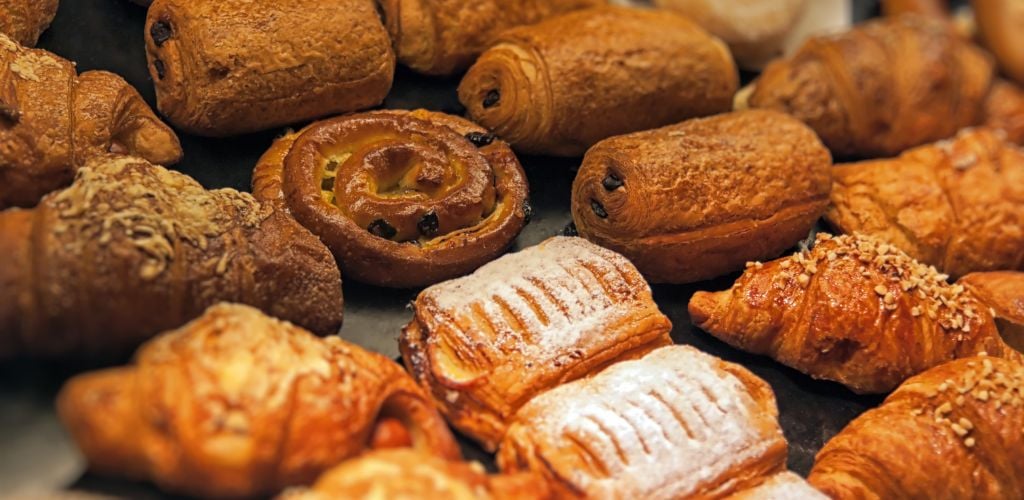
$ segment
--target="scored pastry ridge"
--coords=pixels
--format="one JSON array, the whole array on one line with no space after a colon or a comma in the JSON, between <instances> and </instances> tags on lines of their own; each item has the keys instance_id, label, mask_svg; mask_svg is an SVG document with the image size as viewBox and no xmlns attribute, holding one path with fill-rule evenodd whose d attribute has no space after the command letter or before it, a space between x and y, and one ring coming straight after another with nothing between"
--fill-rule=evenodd
<instances>
[{"instance_id":1,"label":"scored pastry ridge","mask_svg":"<svg viewBox=\"0 0 1024 500\"><path fill-rule=\"evenodd\" d=\"M618 360L639 356L655 347L670 344L671 323L657 308L646 283L625 258L578 238L556 237L529 249L500 258L468 276L436 285L423 291L414 302L414 318L403 331L400 342L403 357L412 374L428 389L453 425L482 443L484 447L493 450L504 432L507 419L531 397L558 384L590 374Z\"/></svg>"}]
</instances>

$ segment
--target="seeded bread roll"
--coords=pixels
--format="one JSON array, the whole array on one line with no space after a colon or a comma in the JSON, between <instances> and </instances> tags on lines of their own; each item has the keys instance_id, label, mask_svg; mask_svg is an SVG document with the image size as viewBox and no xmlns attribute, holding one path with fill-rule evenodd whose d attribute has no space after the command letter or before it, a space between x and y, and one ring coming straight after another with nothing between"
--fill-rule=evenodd
<instances>
[{"instance_id":1,"label":"seeded bread roll","mask_svg":"<svg viewBox=\"0 0 1024 500\"><path fill-rule=\"evenodd\" d=\"M48 27L55 16L58 8L58 0L0 0L0 33L5 34L22 45L29 47L35 46L41 33Z\"/></svg>"},{"instance_id":2,"label":"seeded bread roll","mask_svg":"<svg viewBox=\"0 0 1024 500\"><path fill-rule=\"evenodd\" d=\"M380 0L387 28L391 36L399 61L419 72L432 75L449 75L466 69L488 46L493 39L503 31L516 26L528 25L569 11L606 4L605 0Z\"/></svg>"},{"instance_id":3,"label":"seeded bread roll","mask_svg":"<svg viewBox=\"0 0 1024 500\"><path fill-rule=\"evenodd\" d=\"M687 19L669 11L605 7L574 12L531 26L506 31L469 71L458 88L459 100L466 106L471 117L523 152L567 156L581 155L590 145L610 136L658 127L696 116L704 116L728 110L738 85L738 75L727 46Z\"/></svg>"},{"instance_id":4,"label":"seeded bread roll","mask_svg":"<svg viewBox=\"0 0 1024 500\"><path fill-rule=\"evenodd\" d=\"M388 35L375 10L373 0L222 0L216 1L156 0L148 11L145 33L150 73L155 86L159 110L174 124L195 135L226 136L262 130L320 117L372 107L382 102L391 87L395 62Z\"/></svg>"},{"instance_id":5,"label":"seeded bread roll","mask_svg":"<svg viewBox=\"0 0 1024 500\"><path fill-rule=\"evenodd\" d=\"M708 279L741 269L746 261L774 258L803 239L826 208L831 187L831 160L827 150L808 127L792 117L772 111L748 110L693 120L664 128L611 138L596 145L587 153L573 185L572 214L580 235L627 256L652 283L686 283Z\"/></svg>"}]
</instances>

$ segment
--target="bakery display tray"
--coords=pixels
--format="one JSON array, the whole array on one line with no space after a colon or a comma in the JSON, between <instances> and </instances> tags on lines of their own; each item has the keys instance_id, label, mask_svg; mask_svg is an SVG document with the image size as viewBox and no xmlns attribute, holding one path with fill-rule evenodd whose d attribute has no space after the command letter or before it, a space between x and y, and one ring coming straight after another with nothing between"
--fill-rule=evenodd
<instances>
[{"instance_id":1,"label":"bakery display tray","mask_svg":"<svg viewBox=\"0 0 1024 500\"><path fill-rule=\"evenodd\" d=\"M85 465L54 414L53 399L64 379L91 366L72 363L46 363L20 361L0 364L0 497L36 498L43 491L71 489L80 492L127 498L170 498L151 486L97 477L84 472ZM691 326L686 305L694 290L721 290L730 286L736 275L687 286L653 286L655 300L674 325L672 336L677 343L690 344L706 352L743 365L770 383L777 396L781 425L790 444L789 465L795 471L806 475L820 446L856 416L879 403L882 398L857 396L838 384L816 381L767 359L739 352ZM116 72L134 85L155 109L153 88L147 72L143 38L145 10L125 0L64 0L52 27L42 36L39 46L76 62L79 71L102 69ZM396 338L411 314L407 307L417 291L382 289L348 281L344 282L345 316L341 337L397 359L398 353ZM230 139L203 139L178 132L186 155L177 168L209 188L228 187L249 191L251 171L259 157L282 129ZM569 210L571 184L580 159L519 156L530 180L533 220L516 241L514 250L530 246L561 232L571 221ZM454 92L459 80L425 78L400 67L384 108L424 108L455 113L463 112ZM467 441L462 439L465 456L491 466L492 458ZM854 19L862 19L876 13L876 1L855 1Z\"/></svg>"}]
</instances>

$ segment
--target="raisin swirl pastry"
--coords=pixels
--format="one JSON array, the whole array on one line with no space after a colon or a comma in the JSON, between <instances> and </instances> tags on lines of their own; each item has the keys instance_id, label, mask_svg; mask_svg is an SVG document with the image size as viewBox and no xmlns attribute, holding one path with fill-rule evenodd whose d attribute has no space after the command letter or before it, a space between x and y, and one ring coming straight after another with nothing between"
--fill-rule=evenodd
<instances>
[{"instance_id":1,"label":"raisin swirl pastry","mask_svg":"<svg viewBox=\"0 0 1024 500\"><path fill-rule=\"evenodd\" d=\"M537 394L565 382L592 374L608 364L640 355L655 348L670 344L671 323L657 308L647 284L626 258L579 238L556 237L488 264L469 276L439 284L422 291L413 304L415 316L402 332L400 346L406 365L420 383L429 390L451 424L493 451L515 411Z\"/></svg>"},{"instance_id":2,"label":"raisin swirl pastry","mask_svg":"<svg viewBox=\"0 0 1024 500\"><path fill-rule=\"evenodd\" d=\"M254 172L253 187L256 198L284 205L300 223L319 236L335 254L346 276L373 285L403 288L424 286L467 273L505 252L526 223L530 209L526 176L509 146L469 121L441 113L420 110L416 111L378 111L323 120L279 139L260 161Z\"/></svg>"},{"instance_id":3,"label":"raisin swirl pastry","mask_svg":"<svg viewBox=\"0 0 1024 500\"><path fill-rule=\"evenodd\" d=\"M275 320L248 306L222 304L212 307L193 322L151 340L140 349L133 364L76 376L66 383L57 400L58 413L95 473L151 481L168 491L202 497L267 497L289 486L310 484L327 469L368 450L383 448L415 448L418 452L448 459L460 459L459 449L440 415L408 374L393 361L332 336L322 339L288 323Z\"/></svg>"}]
</instances>

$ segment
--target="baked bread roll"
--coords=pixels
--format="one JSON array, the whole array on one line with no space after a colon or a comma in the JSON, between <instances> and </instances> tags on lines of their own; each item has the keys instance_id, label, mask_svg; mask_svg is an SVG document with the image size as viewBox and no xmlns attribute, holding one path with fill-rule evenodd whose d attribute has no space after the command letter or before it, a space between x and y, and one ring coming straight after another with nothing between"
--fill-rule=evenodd
<instances>
[{"instance_id":1,"label":"baked bread roll","mask_svg":"<svg viewBox=\"0 0 1024 500\"><path fill-rule=\"evenodd\" d=\"M334 253L347 277L375 285L406 288L424 286L465 274L504 253L524 226L530 213L527 178L509 146L470 121L441 113L420 110L416 111L380 111L340 117L318 122L278 140L259 162L254 173L253 188L257 199L286 207L300 223L320 237Z\"/></svg>"},{"instance_id":2,"label":"baked bread roll","mask_svg":"<svg viewBox=\"0 0 1024 500\"><path fill-rule=\"evenodd\" d=\"M984 356L949 362L908 380L879 407L864 413L826 444L818 454L808 481L834 499L891 498L934 498L955 499L1024 497L1024 412L1022 408L1024 366L1008 360Z\"/></svg>"},{"instance_id":3,"label":"baked bread roll","mask_svg":"<svg viewBox=\"0 0 1024 500\"><path fill-rule=\"evenodd\" d=\"M419 72L432 75L449 75L465 70L489 45L491 41L503 31L516 26L527 25L574 10L606 4L606 0L478 0L471 2L460 0L380 0L381 9L399 61Z\"/></svg>"},{"instance_id":4,"label":"baked bread roll","mask_svg":"<svg viewBox=\"0 0 1024 500\"><path fill-rule=\"evenodd\" d=\"M70 184L77 169L91 158L110 153L135 155L163 165L175 164L182 155L180 144L173 131L159 120L134 88L118 76L104 71L89 71L78 75L73 63L44 50L22 47L0 33L0 208L34 206L44 194Z\"/></svg>"},{"instance_id":5,"label":"baked bread roll","mask_svg":"<svg viewBox=\"0 0 1024 500\"><path fill-rule=\"evenodd\" d=\"M414 318L403 330L399 343L403 358L411 373L431 394L452 425L493 452L513 414L531 398L558 385L591 374L616 361L636 357L659 346L670 345L671 322L657 308L647 284L631 264L621 256L579 238L556 237L488 264L469 276L436 285L421 292L413 304Z\"/></svg>"},{"instance_id":6,"label":"baked bread roll","mask_svg":"<svg viewBox=\"0 0 1024 500\"><path fill-rule=\"evenodd\" d=\"M979 37L982 43L994 56L1002 72L1020 84L1024 84L1024 33L1020 30L1024 23L1024 2L1017 0L971 0L971 5L973 9Z\"/></svg>"},{"instance_id":7,"label":"baked bread roll","mask_svg":"<svg viewBox=\"0 0 1024 500\"><path fill-rule=\"evenodd\" d=\"M1024 145L1024 89L1007 81L999 79L995 82L986 101L986 114L985 127L1003 131L1009 141L1019 145Z\"/></svg>"},{"instance_id":8,"label":"baked bread roll","mask_svg":"<svg viewBox=\"0 0 1024 500\"><path fill-rule=\"evenodd\" d=\"M789 113L810 125L834 154L844 157L866 157L893 156L908 148L954 135L960 129L983 121L984 102L993 80L993 64L983 52L959 38L948 24L912 15L866 22L843 35L811 38L791 57L770 63L757 81L748 101L751 107L774 109Z\"/></svg>"},{"instance_id":9,"label":"baked bread roll","mask_svg":"<svg viewBox=\"0 0 1024 500\"><path fill-rule=\"evenodd\" d=\"M753 263L730 290L719 292L696 292L688 305L693 324L735 347L755 354L766 355L815 378L840 382L858 394L889 392L909 377L950 360L984 353L1024 362L1020 354L1005 344L1000 338L989 309L959 285L949 285L935 269L914 260L888 243L859 234L834 237L819 233L815 247L769 263Z\"/></svg>"},{"instance_id":10,"label":"baked bread roll","mask_svg":"<svg viewBox=\"0 0 1024 500\"><path fill-rule=\"evenodd\" d=\"M131 365L88 373L72 378L61 391L57 403L59 415L95 473L152 481L167 491L203 497L251 497L272 495L288 486L308 484L332 466L374 447L414 447L420 452L451 459L461 455L443 420L414 382L395 362L333 336L320 339L293 325L267 317L254 308L223 303L210 308L199 319L144 344Z\"/></svg>"},{"instance_id":11,"label":"baked bread roll","mask_svg":"<svg viewBox=\"0 0 1024 500\"><path fill-rule=\"evenodd\" d=\"M58 8L59 0L0 0L0 34L6 35L21 45L31 47L35 45L42 32L46 30L54 18Z\"/></svg>"},{"instance_id":12,"label":"baked bread roll","mask_svg":"<svg viewBox=\"0 0 1024 500\"><path fill-rule=\"evenodd\" d=\"M774 258L806 237L827 206L831 183L831 157L812 130L796 119L775 111L749 110L698 119L654 130L615 137L600 142L587 152L573 185L572 213L579 235L628 257L651 283L687 283L708 279L742 269L746 261Z\"/></svg>"},{"instance_id":13,"label":"baked bread roll","mask_svg":"<svg viewBox=\"0 0 1024 500\"><path fill-rule=\"evenodd\" d=\"M470 116L523 152L564 156L580 155L595 143L610 136L662 126L696 116L704 116L728 110L738 85L737 71L726 46L687 19L667 11L604 7L570 13L535 25L505 31L466 74L457 91Z\"/></svg>"},{"instance_id":14,"label":"baked bread roll","mask_svg":"<svg viewBox=\"0 0 1024 500\"><path fill-rule=\"evenodd\" d=\"M1019 351L1024 351L1024 272L988 272L967 274L957 282L974 295L981 303L991 308L1001 335L1010 346Z\"/></svg>"},{"instance_id":15,"label":"baked bread roll","mask_svg":"<svg viewBox=\"0 0 1024 500\"><path fill-rule=\"evenodd\" d=\"M254 200L252 196L229 189L207 191L191 178L131 157L99 158L79 170L76 181L68 189L46 196L36 209L0 211L0 253L6 261L0 268L0 359L18 356L113 358L127 353L156 333L179 326L201 314L207 307L224 300L249 304L322 334L336 334L342 320L341 276L326 247L288 216Z\"/></svg>"},{"instance_id":16,"label":"baked bread roll","mask_svg":"<svg viewBox=\"0 0 1024 500\"><path fill-rule=\"evenodd\" d=\"M503 472L533 471L542 474L563 497L672 499L681 498L719 498L760 482L762 478L785 470L787 444L778 423L775 397L769 385L744 368L703 353L689 346L669 346L654 351L640 359L616 363L595 376L560 386L534 398L515 415L496 459Z\"/></svg>"},{"instance_id":17,"label":"baked bread roll","mask_svg":"<svg viewBox=\"0 0 1024 500\"><path fill-rule=\"evenodd\" d=\"M288 490L279 500L331 500L347 498L358 499L378 498L382 499L463 500L510 500L531 499L540 500L552 498L545 482L532 474L498 475L489 476L480 464L448 461L412 450L396 449L369 452L361 457L346 462L330 470L321 477L312 488Z\"/></svg>"},{"instance_id":18,"label":"baked bread roll","mask_svg":"<svg viewBox=\"0 0 1024 500\"><path fill-rule=\"evenodd\" d=\"M226 136L267 129L329 115L368 108L380 104L391 89L395 60L387 33L376 12L374 0L221 0L213 2L186 0L156 0L148 11L145 34L150 73L155 85L159 110L175 125L196 135Z\"/></svg>"},{"instance_id":19,"label":"baked bread roll","mask_svg":"<svg viewBox=\"0 0 1024 500\"><path fill-rule=\"evenodd\" d=\"M654 0L654 5L674 11L686 16L726 43L739 66L748 69L758 69L771 59L782 55L783 44L805 9L806 0Z\"/></svg>"},{"instance_id":20,"label":"baked bread roll","mask_svg":"<svg viewBox=\"0 0 1024 500\"><path fill-rule=\"evenodd\" d=\"M860 232L873 235L895 245L920 261L932 265L955 278L976 271L1001 270L1024 270L1024 151L1004 139L1000 134L982 129L961 131L954 139L911 150L896 158L840 166L833 171L835 180L826 219L843 233Z\"/></svg>"}]
</instances>

